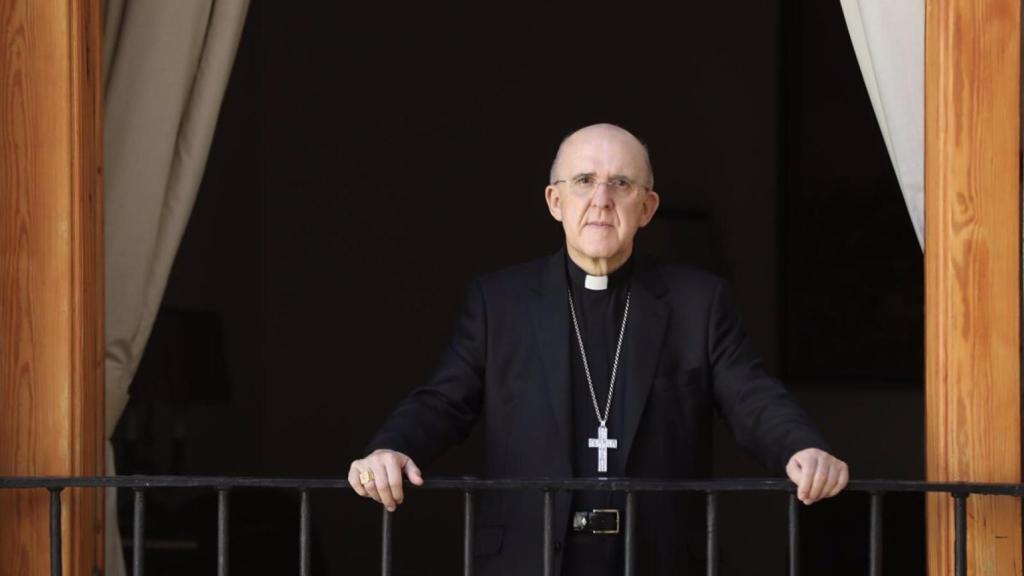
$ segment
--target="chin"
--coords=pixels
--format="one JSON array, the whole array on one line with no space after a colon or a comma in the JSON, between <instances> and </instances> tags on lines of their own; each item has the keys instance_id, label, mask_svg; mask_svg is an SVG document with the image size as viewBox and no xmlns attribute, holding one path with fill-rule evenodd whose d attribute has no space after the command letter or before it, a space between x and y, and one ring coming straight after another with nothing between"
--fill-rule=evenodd
<instances>
[{"instance_id":1,"label":"chin","mask_svg":"<svg viewBox=\"0 0 1024 576\"><path fill-rule=\"evenodd\" d=\"M620 253L620 247L617 245L598 244L600 245L585 245L579 247L579 252L588 258L597 259L609 259Z\"/></svg>"}]
</instances>

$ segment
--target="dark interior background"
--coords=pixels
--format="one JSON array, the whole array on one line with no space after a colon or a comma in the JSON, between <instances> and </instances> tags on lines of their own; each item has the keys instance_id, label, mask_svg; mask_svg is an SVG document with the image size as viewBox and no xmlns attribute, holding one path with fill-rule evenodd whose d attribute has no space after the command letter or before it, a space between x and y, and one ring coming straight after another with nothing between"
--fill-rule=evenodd
<instances>
[{"instance_id":1,"label":"dark interior background","mask_svg":"<svg viewBox=\"0 0 1024 576\"><path fill-rule=\"evenodd\" d=\"M562 2L522 2L506 7L404 7L367 3L311 3L302 8L268 0L252 0L202 186L169 282L164 304L115 439L120 473L341 477L400 396L427 379L446 339L466 282L476 274L552 253L562 234L543 206L542 192L557 144L566 133L597 120L622 124L649 144L663 203L659 216L638 238L638 249L712 269L732 281L749 330L773 373L785 379L858 478L923 478L923 262L848 39L838 2L763 0L686 4L684 9L625 2L605 10ZM149 573L214 572L215 495L156 492L149 498ZM297 565L298 497L284 492L242 492L232 499L232 569L238 573L292 571ZM379 507L344 490L313 493L314 573L372 573L379 565ZM456 494L414 492L396 518L396 574L457 574L461 552L461 507ZM786 565L785 498L779 494L722 496L723 574L784 574ZM866 574L868 515L867 497L851 493L802 511L804 571L809 574ZM894 495L886 501L886 571L900 574L924 574L923 499ZM715 440L717 476L766 476L721 427ZM473 474L479 448L472 439L427 469L433 475Z\"/></svg>"}]
</instances>

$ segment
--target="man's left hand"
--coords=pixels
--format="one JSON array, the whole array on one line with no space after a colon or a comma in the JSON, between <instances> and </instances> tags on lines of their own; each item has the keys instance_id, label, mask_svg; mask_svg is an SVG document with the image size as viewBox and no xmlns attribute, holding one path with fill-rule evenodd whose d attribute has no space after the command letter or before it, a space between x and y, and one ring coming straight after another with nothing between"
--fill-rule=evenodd
<instances>
[{"instance_id":1,"label":"man's left hand","mask_svg":"<svg viewBox=\"0 0 1024 576\"><path fill-rule=\"evenodd\" d=\"M807 448L796 453L792 456L786 466L786 471L791 481L797 485L797 496L804 504L809 505L822 499L834 496L846 487L849 477L848 467L846 463L836 458L827 452L816 448Z\"/></svg>"}]
</instances>

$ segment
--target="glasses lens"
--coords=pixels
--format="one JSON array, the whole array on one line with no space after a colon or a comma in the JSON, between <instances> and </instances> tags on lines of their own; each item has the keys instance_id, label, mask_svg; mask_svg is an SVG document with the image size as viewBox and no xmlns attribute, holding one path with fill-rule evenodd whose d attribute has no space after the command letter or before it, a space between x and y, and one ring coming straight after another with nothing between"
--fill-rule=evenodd
<instances>
[{"instance_id":1,"label":"glasses lens","mask_svg":"<svg viewBox=\"0 0 1024 576\"><path fill-rule=\"evenodd\" d=\"M607 181L599 181L595 177L588 175L582 175L576 177L569 181L570 189L576 194L584 196L592 194L601 183L605 185L608 193L618 196L627 196L632 193L635 188L634 182L626 178L613 178Z\"/></svg>"},{"instance_id":2,"label":"glasses lens","mask_svg":"<svg viewBox=\"0 0 1024 576\"><path fill-rule=\"evenodd\" d=\"M583 175L573 178L570 183L572 190L577 194L584 195L588 194L594 190L596 182L594 177L587 175Z\"/></svg>"}]
</instances>

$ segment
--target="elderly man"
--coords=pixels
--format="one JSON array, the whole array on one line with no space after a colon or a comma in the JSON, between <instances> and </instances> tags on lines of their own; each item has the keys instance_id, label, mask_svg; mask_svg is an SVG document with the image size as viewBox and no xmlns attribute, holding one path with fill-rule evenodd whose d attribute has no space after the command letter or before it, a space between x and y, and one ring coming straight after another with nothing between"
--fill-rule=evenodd
<instances>
[{"instance_id":1,"label":"elderly man","mask_svg":"<svg viewBox=\"0 0 1024 576\"><path fill-rule=\"evenodd\" d=\"M368 456L352 462L348 479L355 491L393 510L404 500L403 475L413 484L423 483L419 465L433 460L449 446L463 440L479 419L483 428L483 474L488 477L620 477L699 478L709 476L713 406L725 417L738 441L772 469L785 470L806 505L838 493L848 483L847 465L825 451L826 443L778 381L768 376L745 334L725 284L719 278L690 268L661 265L633 252L635 233L650 222L660 203L645 145L622 128L601 123L578 130L561 142L544 195L551 215L564 229L566 246L554 255L479 278L471 284L451 340L430 383L413 391L396 409L370 443ZM622 496L606 492L579 492L555 497L555 548L561 573L568 576L622 573L620 518ZM475 535L476 568L484 575L541 574L542 507L537 492L482 493ZM699 567L703 544L703 513L693 494L643 493L637 495L639 574L677 574Z\"/></svg>"}]
</instances>

